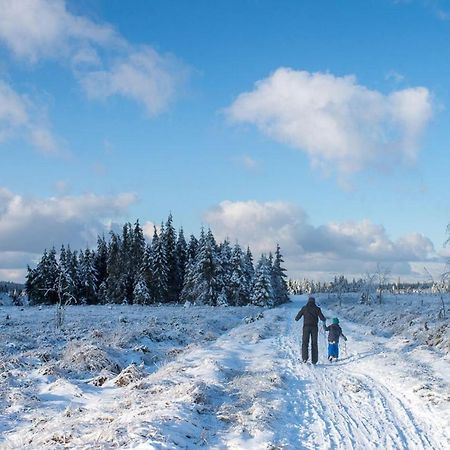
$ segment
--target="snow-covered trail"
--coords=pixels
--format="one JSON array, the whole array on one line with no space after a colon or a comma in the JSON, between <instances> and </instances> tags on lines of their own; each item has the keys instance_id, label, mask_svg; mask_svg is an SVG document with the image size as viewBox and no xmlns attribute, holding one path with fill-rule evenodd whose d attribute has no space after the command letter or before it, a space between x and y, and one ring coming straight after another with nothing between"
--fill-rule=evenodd
<instances>
[{"instance_id":1,"label":"snow-covered trail","mask_svg":"<svg viewBox=\"0 0 450 450\"><path fill-rule=\"evenodd\" d=\"M306 298L295 297L292 303L272 310L217 308L124 308L106 310L117 320L98 320L106 314L102 307L73 309L68 343L82 349L98 349L95 355L105 355L120 363L123 368L119 375L101 371L106 380L100 384L65 369L72 347L60 343L49 333L49 341L43 340L41 327L30 328L32 312L45 320L52 311L30 311L29 319L21 316L28 311L8 310L12 317L3 351L9 369L0 374L0 436L0 449L14 450L59 449L195 450L203 448L218 450L279 450L326 449L359 450L383 449L402 450L426 449L441 450L450 449L450 361L441 354L402 336L386 337L373 334L371 328L341 317L341 324L348 339L347 351L336 364L327 362L325 336L319 333L319 365L301 363L300 346L301 323L293 320ZM79 340L78 333L93 328L87 340ZM329 319L336 315L336 311L323 309ZM60 353L51 351L50 344L60 346ZM26 334L34 329L29 342Z\"/></svg>"},{"instance_id":2,"label":"snow-covered trail","mask_svg":"<svg viewBox=\"0 0 450 450\"><path fill-rule=\"evenodd\" d=\"M389 349L386 344L386 339L367 336L363 327L348 323L346 331L352 353L345 356L337 363L325 363L325 336L321 334L319 338L320 359L317 366L301 363L301 356L299 335L301 325L292 321L299 305L293 304L286 308L286 327L278 339L280 350L284 356L280 362L285 364L284 377L289 388L285 402L284 424L277 432L274 440L288 448L322 449L441 449L450 448L448 406L441 411L429 404L428 400L422 399L406 384L408 367L407 362L398 367L399 355L396 347Z\"/></svg>"}]
</instances>

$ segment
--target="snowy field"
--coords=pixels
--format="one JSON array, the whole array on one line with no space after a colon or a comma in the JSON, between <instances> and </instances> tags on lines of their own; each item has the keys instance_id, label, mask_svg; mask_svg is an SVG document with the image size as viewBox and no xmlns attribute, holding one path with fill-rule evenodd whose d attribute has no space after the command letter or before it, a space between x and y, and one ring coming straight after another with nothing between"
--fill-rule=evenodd
<instances>
[{"instance_id":1,"label":"snowy field","mask_svg":"<svg viewBox=\"0 0 450 450\"><path fill-rule=\"evenodd\" d=\"M409 449L450 449L450 360L449 319L438 319L439 304L436 298L405 296L390 298L382 305L360 305L352 298L344 297L341 307L333 297L316 295L327 317L340 316L343 331L350 338L339 362L330 364L326 361L324 335L320 334L319 346L320 354L318 366L300 363L299 333L301 325L292 319L306 298L298 295L286 306L271 310L253 307L231 308L189 307L92 306L67 308L65 327L59 331L54 328L54 308L0 307L0 449L133 449Z\"/></svg>"}]
</instances>

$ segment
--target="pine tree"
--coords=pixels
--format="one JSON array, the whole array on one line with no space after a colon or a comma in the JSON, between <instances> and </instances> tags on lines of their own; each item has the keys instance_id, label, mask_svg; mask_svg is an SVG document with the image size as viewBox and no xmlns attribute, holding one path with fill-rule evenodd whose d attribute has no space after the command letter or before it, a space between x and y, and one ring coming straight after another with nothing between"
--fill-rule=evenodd
<instances>
[{"instance_id":1,"label":"pine tree","mask_svg":"<svg viewBox=\"0 0 450 450\"><path fill-rule=\"evenodd\" d=\"M231 286L232 268L231 264L232 254L232 250L227 238L219 246L218 254L218 258L219 266L217 269L217 276L216 274L218 289L221 293L222 289L223 289L227 304L231 303L231 298L233 294Z\"/></svg>"},{"instance_id":2,"label":"pine tree","mask_svg":"<svg viewBox=\"0 0 450 450\"><path fill-rule=\"evenodd\" d=\"M78 251L72 251L68 245L67 254L67 269L66 278L69 285L69 292L72 298L78 302L82 295L81 281L80 281L78 268L79 264Z\"/></svg>"},{"instance_id":3,"label":"pine tree","mask_svg":"<svg viewBox=\"0 0 450 450\"><path fill-rule=\"evenodd\" d=\"M157 233L155 227L152 243L151 261L152 273L151 298L154 302L167 302L168 290L168 270L164 244L161 238ZM161 235L163 235L163 226L162 228Z\"/></svg>"},{"instance_id":4,"label":"pine tree","mask_svg":"<svg viewBox=\"0 0 450 450\"><path fill-rule=\"evenodd\" d=\"M196 260L195 259L197 255L199 245L199 241L197 239L194 235L190 235L190 240L188 246L188 253L187 258L192 260ZM203 229L202 228L201 233L202 234L203 233Z\"/></svg>"},{"instance_id":5,"label":"pine tree","mask_svg":"<svg viewBox=\"0 0 450 450\"><path fill-rule=\"evenodd\" d=\"M105 304L109 303L108 292L106 281L103 281L98 288L97 295L97 302L100 304Z\"/></svg>"},{"instance_id":6,"label":"pine tree","mask_svg":"<svg viewBox=\"0 0 450 450\"><path fill-rule=\"evenodd\" d=\"M195 262L194 277L194 298L202 304L207 304L212 306L216 305L219 294L223 286L219 282L217 275L220 269L220 262L218 256L218 251L216 242L211 230L204 236L203 232L199 242L199 248Z\"/></svg>"},{"instance_id":7,"label":"pine tree","mask_svg":"<svg viewBox=\"0 0 450 450\"><path fill-rule=\"evenodd\" d=\"M75 256L75 262L74 257L69 245L66 250L63 244L60 251L59 260L59 267L60 275L58 283L60 291L63 292L65 297L73 302L77 301L76 295L80 293L76 290L80 287L75 285L74 278L75 276L75 281L79 281L78 274L78 261Z\"/></svg>"},{"instance_id":8,"label":"pine tree","mask_svg":"<svg viewBox=\"0 0 450 450\"><path fill-rule=\"evenodd\" d=\"M181 292L181 297L180 297L183 302L190 302L195 303L196 300L195 295L195 282L196 266L195 259L189 257L186 267L185 275L184 279L183 288Z\"/></svg>"},{"instance_id":9,"label":"pine tree","mask_svg":"<svg viewBox=\"0 0 450 450\"><path fill-rule=\"evenodd\" d=\"M107 296L110 302L117 303L122 303L126 296L124 287L122 281L123 265L121 249L121 241L119 236L111 230L110 236L110 240L108 248L108 262L107 266L108 272L107 283Z\"/></svg>"},{"instance_id":10,"label":"pine tree","mask_svg":"<svg viewBox=\"0 0 450 450\"><path fill-rule=\"evenodd\" d=\"M188 255L188 251L186 242L184 236L183 228L181 228L178 234L178 238L176 246L176 261L177 265L176 280L176 296L178 300L181 298L181 293L183 288L186 270L187 261Z\"/></svg>"},{"instance_id":11,"label":"pine tree","mask_svg":"<svg viewBox=\"0 0 450 450\"><path fill-rule=\"evenodd\" d=\"M272 283L274 298L274 304L279 305L288 302L289 300L288 290L286 280L286 269L281 265L284 261L281 252L280 247L277 243L277 246L275 256L272 267Z\"/></svg>"},{"instance_id":12,"label":"pine tree","mask_svg":"<svg viewBox=\"0 0 450 450\"><path fill-rule=\"evenodd\" d=\"M270 307L274 306L274 299L272 286L271 281L271 269L270 264L268 258L262 255L256 267L254 281L250 298L252 304L259 306L266 306Z\"/></svg>"},{"instance_id":13,"label":"pine tree","mask_svg":"<svg viewBox=\"0 0 450 450\"><path fill-rule=\"evenodd\" d=\"M250 283L245 273L245 265L244 256L240 246L236 243L233 250L230 263L231 269L231 277L229 283L229 301L231 305L236 306L244 305L249 303Z\"/></svg>"},{"instance_id":14,"label":"pine tree","mask_svg":"<svg viewBox=\"0 0 450 450\"><path fill-rule=\"evenodd\" d=\"M31 269L29 265L27 265L27 272L25 286L25 291L28 297L30 304L37 304L41 302L41 297L42 295L39 289L37 278L38 273L37 269Z\"/></svg>"},{"instance_id":15,"label":"pine tree","mask_svg":"<svg viewBox=\"0 0 450 450\"><path fill-rule=\"evenodd\" d=\"M253 258L251 251L249 247L247 247L247 250L244 259L244 263L245 275L249 283L250 285L254 277L255 271L254 269Z\"/></svg>"},{"instance_id":16,"label":"pine tree","mask_svg":"<svg viewBox=\"0 0 450 450\"><path fill-rule=\"evenodd\" d=\"M138 276L133 293L134 302L135 304L146 305L150 303L151 301L150 294L144 277L142 273L138 275Z\"/></svg>"},{"instance_id":17,"label":"pine tree","mask_svg":"<svg viewBox=\"0 0 450 450\"><path fill-rule=\"evenodd\" d=\"M58 302L57 288L59 273L59 268L58 263L56 257L56 251L54 246L48 253L45 251L38 270L38 277L40 280L41 289L44 294L44 302L47 303L54 304Z\"/></svg>"},{"instance_id":18,"label":"pine tree","mask_svg":"<svg viewBox=\"0 0 450 450\"><path fill-rule=\"evenodd\" d=\"M143 277L149 293L149 298L148 303L152 303L152 291L153 279L152 256L152 249L150 244L146 244L144 252L143 259L140 272L140 276Z\"/></svg>"},{"instance_id":19,"label":"pine tree","mask_svg":"<svg viewBox=\"0 0 450 450\"><path fill-rule=\"evenodd\" d=\"M170 212L164 228L161 232L161 238L164 248L167 267L167 287L168 289L166 301L178 301L178 268L176 256L176 245L177 239L175 230L173 226L173 218Z\"/></svg>"},{"instance_id":20,"label":"pine tree","mask_svg":"<svg viewBox=\"0 0 450 450\"><path fill-rule=\"evenodd\" d=\"M121 283L123 287L123 297L121 303L132 304L133 302L133 293L135 282L135 270L133 258L134 242L133 230L131 224L132 223L127 223L123 226L122 233L122 238L121 251L120 251L122 263Z\"/></svg>"},{"instance_id":21,"label":"pine tree","mask_svg":"<svg viewBox=\"0 0 450 450\"><path fill-rule=\"evenodd\" d=\"M100 292L100 285L106 282L108 275L108 245L103 234L102 237L98 237L97 244L97 250L95 254L94 263L95 270L97 277L97 291Z\"/></svg>"},{"instance_id":22,"label":"pine tree","mask_svg":"<svg viewBox=\"0 0 450 450\"><path fill-rule=\"evenodd\" d=\"M80 252L78 271L80 283L81 293L80 302L82 303L93 304L97 302L97 277L94 264L94 255L88 248L84 252Z\"/></svg>"}]
</instances>

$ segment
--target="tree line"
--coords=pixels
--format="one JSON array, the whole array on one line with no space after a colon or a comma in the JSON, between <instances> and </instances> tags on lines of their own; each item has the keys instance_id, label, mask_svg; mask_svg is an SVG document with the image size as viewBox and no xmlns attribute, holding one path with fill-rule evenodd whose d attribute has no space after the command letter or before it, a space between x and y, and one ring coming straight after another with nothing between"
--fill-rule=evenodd
<instances>
[{"instance_id":1,"label":"tree line","mask_svg":"<svg viewBox=\"0 0 450 450\"><path fill-rule=\"evenodd\" d=\"M202 229L198 238L193 235L186 241L182 227L177 234L173 224L171 213L158 231L155 226L152 240L148 243L138 220L135 224L125 223L120 234L111 230L108 238L98 236L96 249L74 250L63 244L58 254L55 248L45 250L35 269L28 266L25 286L26 292L32 304L72 303L77 304L155 304L188 302L213 306L220 305L238 306L250 304L272 307L287 302L289 298L283 258L278 244L274 254L262 255L254 266L252 252L248 246L245 252L237 242L232 246L228 240L217 243L212 231Z\"/></svg>"}]
</instances>

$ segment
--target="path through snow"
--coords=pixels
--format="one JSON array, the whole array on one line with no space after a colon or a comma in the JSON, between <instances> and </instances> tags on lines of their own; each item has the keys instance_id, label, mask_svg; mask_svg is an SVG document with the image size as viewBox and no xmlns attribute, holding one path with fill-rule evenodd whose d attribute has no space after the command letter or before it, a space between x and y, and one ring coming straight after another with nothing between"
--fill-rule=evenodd
<instances>
[{"instance_id":1,"label":"path through snow","mask_svg":"<svg viewBox=\"0 0 450 450\"><path fill-rule=\"evenodd\" d=\"M46 348L30 330L30 321L23 319L20 312L11 310L12 324L7 328L4 355L9 355L8 368L1 376L15 376L14 380L5 384L3 410L9 416L0 427L4 432L0 445L1 449L138 449L143 450L182 449L193 450L201 448L247 450L356 449L450 449L450 365L448 359L424 346L417 346L401 336L387 337L373 335L370 328L344 320L340 323L349 339L347 353L338 363L329 364L326 360L324 334L319 337L320 358L317 367L300 362L300 324L294 321L295 315L306 299L298 296L295 301L281 308L264 311L264 315L249 309L254 320L249 324L235 318L233 310L202 308L185 311L181 308L153 309L128 309L108 310L114 321L95 321L98 328L85 342L77 337L87 324L86 319L101 310L73 309L70 339L55 352L45 352L47 362L28 367ZM148 348L142 356L142 364L124 369L118 377L130 376L129 383L117 383L117 375L106 373L104 385L97 385L64 371L58 359L72 341L86 349L100 345L110 356L124 351L124 357L115 359L124 367L132 359L138 362L139 348ZM145 355L161 352L165 348L172 357L154 364ZM188 338L185 346L173 347L174 339ZM119 344L108 350L113 335ZM324 309L327 318L336 314L332 311ZM134 319L124 324L122 319L125 315ZM197 329L183 327L195 321ZM10 353L22 345L25 352ZM26 338L26 331L31 337L30 342L17 340Z\"/></svg>"},{"instance_id":2,"label":"path through snow","mask_svg":"<svg viewBox=\"0 0 450 450\"><path fill-rule=\"evenodd\" d=\"M345 356L337 363L325 363L325 338L322 334L319 339L321 358L317 366L301 363L299 335L299 326L288 320L285 333L280 336L279 343L286 364L285 377L290 393L287 397L285 426L277 433L286 448L313 449L318 448L341 449L444 449L450 446L448 416L445 420L445 410L433 409L433 405L428 405L426 400L416 398L414 403L407 393L411 388L399 382L392 384L388 381L394 377L400 380L405 378L402 367L398 368L395 361L403 357L392 350L387 350L381 339L366 335L362 327L349 324L342 324L349 339L348 347L352 349L351 355ZM287 307L287 312L294 312L295 306ZM449 414L448 401L444 408Z\"/></svg>"}]
</instances>

